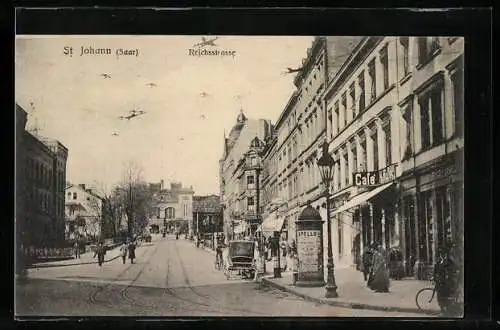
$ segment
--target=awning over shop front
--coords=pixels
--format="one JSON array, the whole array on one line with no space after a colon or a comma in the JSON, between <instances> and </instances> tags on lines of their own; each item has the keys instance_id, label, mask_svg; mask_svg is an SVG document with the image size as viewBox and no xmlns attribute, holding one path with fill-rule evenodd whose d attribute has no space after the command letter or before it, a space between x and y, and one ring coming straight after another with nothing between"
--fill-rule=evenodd
<instances>
[{"instance_id":1,"label":"awning over shop front","mask_svg":"<svg viewBox=\"0 0 500 330\"><path fill-rule=\"evenodd\" d=\"M234 227L234 231L233 229L234 234L240 234L246 232L247 228L247 223L243 221L242 221Z\"/></svg>"},{"instance_id":2,"label":"awning over shop front","mask_svg":"<svg viewBox=\"0 0 500 330\"><path fill-rule=\"evenodd\" d=\"M376 195L389 187L395 183L391 182L390 182L366 192L360 194L355 196L350 200L346 203L334 211L332 214L333 215L343 212L351 208L359 205L369 200Z\"/></svg>"},{"instance_id":3,"label":"awning over shop front","mask_svg":"<svg viewBox=\"0 0 500 330\"><path fill-rule=\"evenodd\" d=\"M259 227L257 230L259 232L261 231L265 233L272 233L276 231L280 232L282 229L284 222L284 217L279 217L275 214L272 214L267 217Z\"/></svg>"}]
</instances>

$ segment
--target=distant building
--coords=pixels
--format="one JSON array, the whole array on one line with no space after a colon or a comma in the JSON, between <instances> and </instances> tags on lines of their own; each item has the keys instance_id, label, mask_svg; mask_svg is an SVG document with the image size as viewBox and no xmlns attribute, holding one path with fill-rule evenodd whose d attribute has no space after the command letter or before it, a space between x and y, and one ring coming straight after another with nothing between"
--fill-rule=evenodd
<instances>
[{"instance_id":1,"label":"distant building","mask_svg":"<svg viewBox=\"0 0 500 330\"><path fill-rule=\"evenodd\" d=\"M85 237L93 239L98 239L101 234L103 216L102 209L103 204L102 197L100 196L90 189L86 188L86 184L84 184L66 186L65 212L66 217L65 226L65 233L66 239L74 239L80 237Z\"/></svg>"},{"instance_id":2,"label":"distant building","mask_svg":"<svg viewBox=\"0 0 500 330\"><path fill-rule=\"evenodd\" d=\"M149 229L154 232L158 231L179 229L187 232L192 223L193 215L193 199L194 191L192 187L187 188L182 186L182 183L171 183L170 189L165 189L163 185L163 180L159 183L150 183L149 187L151 191L153 200L153 210L152 215L149 220Z\"/></svg>"},{"instance_id":3,"label":"distant building","mask_svg":"<svg viewBox=\"0 0 500 330\"><path fill-rule=\"evenodd\" d=\"M222 209L220 202L220 197L216 195L209 195L207 196L193 196L193 222L191 226L192 230L191 234L195 235L198 233L208 233L223 232Z\"/></svg>"},{"instance_id":4,"label":"distant building","mask_svg":"<svg viewBox=\"0 0 500 330\"><path fill-rule=\"evenodd\" d=\"M271 134L272 130L272 126L269 120L263 119L248 119L241 110L228 137L224 136L223 154L219 162L221 200L224 223L224 231L227 238L233 237L234 231L238 234L250 233L252 225L256 230L256 222L258 219L256 211L257 198L256 191L256 184L257 176L254 170L262 165L258 151L250 151L252 143L258 143L257 149L261 148L262 142L266 140ZM253 172L253 183L248 186L247 175Z\"/></svg>"},{"instance_id":5,"label":"distant building","mask_svg":"<svg viewBox=\"0 0 500 330\"><path fill-rule=\"evenodd\" d=\"M64 196L66 176L66 162L68 154L68 149L58 141L34 136L25 130L27 112L16 104L16 219L19 239L21 244L25 246L39 246L54 247L63 244L65 228L64 203Z\"/></svg>"}]
</instances>

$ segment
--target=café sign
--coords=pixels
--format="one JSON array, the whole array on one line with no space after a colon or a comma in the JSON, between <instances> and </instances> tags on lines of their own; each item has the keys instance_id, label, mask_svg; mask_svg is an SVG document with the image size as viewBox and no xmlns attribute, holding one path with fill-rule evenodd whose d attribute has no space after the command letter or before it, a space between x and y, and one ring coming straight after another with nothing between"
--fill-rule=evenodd
<instances>
[{"instance_id":1,"label":"caf\u00e9 sign","mask_svg":"<svg viewBox=\"0 0 500 330\"><path fill-rule=\"evenodd\" d=\"M390 165L380 170L376 171L357 172L353 173L353 181L355 186L363 187L368 186L374 186L384 184L393 181L396 177L396 173L395 169L396 165Z\"/></svg>"}]
</instances>

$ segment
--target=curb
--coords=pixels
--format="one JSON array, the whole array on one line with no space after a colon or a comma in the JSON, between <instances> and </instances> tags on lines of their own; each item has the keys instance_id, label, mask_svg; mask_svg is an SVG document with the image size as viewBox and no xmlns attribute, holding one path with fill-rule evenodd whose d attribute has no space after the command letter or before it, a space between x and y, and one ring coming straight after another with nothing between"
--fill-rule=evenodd
<instances>
[{"instance_id":1,"label":"curb","mask_svg":"<svg viewBox=\"0 0 500 330\"><path fill-rule=\"evenodd\" d=\"M74 266L83 265L96 264L99 262L95 261L90 261L92 262L85 262L66 264L57 265L51 264L41 264L30 268L48 268L59 267ZM119 255L107 260L104 260L104 263L110 262L119 258L120 258L120 255Z\"/></svg>"},{"instance_id":2,"label":"curb","mask_svg":"<svg viewBox=\"0 0 500 330\"><path fill-rule=\"evenodd\" d=\"M392 306L382 306L372 305L361 303L322 299L323 298L315 298L299 292L287 287L276 283L266 278L261 278L262 282L269 285L281 290L292 294L300 297L308 301L339 307L354 309L364 309L380 311L393 312L398 312L415 313L422 314L431 315L435 316L440 314L438 312L430 311L422 311L417 308L413 308Z\"/></svg>"}]
</instances>

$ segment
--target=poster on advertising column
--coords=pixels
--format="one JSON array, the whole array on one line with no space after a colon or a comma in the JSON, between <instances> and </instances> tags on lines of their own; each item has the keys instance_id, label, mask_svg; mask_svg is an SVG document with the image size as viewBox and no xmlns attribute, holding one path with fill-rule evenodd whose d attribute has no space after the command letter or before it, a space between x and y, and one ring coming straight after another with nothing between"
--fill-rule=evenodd
<instances>
[{"instance_id":1,"label":"poster on advertising column","mask_svg":"<svg viewBox=\"0 0 500 330\"><path fill-rule=\"evenodd\" d=\"M320 248L322 243L321 240L321 230L300 230L297 231L299 266L299 272L316 272L320 271L320 267L321 253Z\"/></svg>"}]
</instances>

